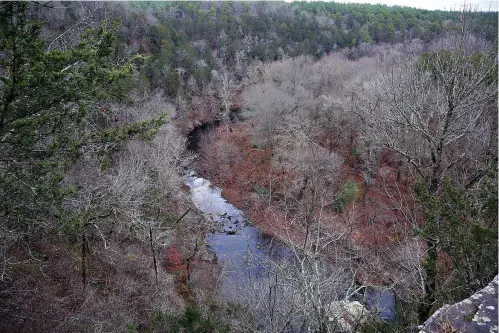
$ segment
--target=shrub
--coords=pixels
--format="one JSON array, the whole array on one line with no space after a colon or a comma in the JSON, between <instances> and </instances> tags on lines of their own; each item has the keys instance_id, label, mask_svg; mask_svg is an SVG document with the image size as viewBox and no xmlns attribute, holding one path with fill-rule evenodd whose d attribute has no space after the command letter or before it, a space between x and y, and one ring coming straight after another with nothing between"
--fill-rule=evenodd
<instances>
[{"instance_id":1,"label":"shrub","mask_svg":"<svg viewBox=\"0 0 499 333\"><path fill-rule=\"evenodd\" d=\"M358 197L359 193L359 189L357 183L353 179L349 179L341 188L339 192L338 192L334 201L334 208L336 212L341 213L347 205Z\"/></svg>"},{"instance_id":2,"label":"shrub","mask_svg":"<svg viewBox=\"0 0 499 333\"><path fill-rule=\"evenodd\" d=\"M229 332L229 326L220 322L214 316L209 314L204 316L200 313L199 309L193 306L189 306L185 310L183 314L178 315L174 315L158 311L154 312L151 319L152 329L153 331L164 332L170 332L175 333L179 332L190 333L206 333L215 332L224 333Z\"/></svg>"}]
</instances>

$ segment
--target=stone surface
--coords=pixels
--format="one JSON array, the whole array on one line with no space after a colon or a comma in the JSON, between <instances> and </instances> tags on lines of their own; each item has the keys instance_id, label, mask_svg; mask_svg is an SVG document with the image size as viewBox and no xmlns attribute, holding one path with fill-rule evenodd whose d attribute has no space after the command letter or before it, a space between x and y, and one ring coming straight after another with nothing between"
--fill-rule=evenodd
<instances>
[{"instance_id":1,"label":"stone surface","mask_svg":"<svg viewBox=\"0 0 499 333\"><path fill-rule=\"evenodd\" d=\"M488 286L477 292L470 297L462 301L452 305L445 305L434 313L424 324L420 333L433 333L440 332L444 328L451 332L490 333L498 332L498 277L497 275Z\"/></svg>"},{"instance_id":2,"label":"stone surface","mask_svg":"<svg viewBox=\"0 0 499 333\"><path fill-rule=\"evenodd\" d=\"M342 332L357 332L357 328L360 328L363 323L369 318L370 313L365 306L357 301L349 301L345 300L341 301L332 302L328 310L329 321L337 321L338 325Z\"/></svg>"}]
</instances>

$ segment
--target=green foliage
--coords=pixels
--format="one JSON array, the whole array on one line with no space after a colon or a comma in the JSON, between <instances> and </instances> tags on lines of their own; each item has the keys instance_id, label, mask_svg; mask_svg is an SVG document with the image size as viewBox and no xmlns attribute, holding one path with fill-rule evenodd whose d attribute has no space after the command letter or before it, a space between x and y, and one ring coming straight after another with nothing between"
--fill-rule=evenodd
<instances>
[{"instance_id":1,"label":"green foliage","mask_svg":"<svg viewBox=\"0 0 499 333\"><path fill-rule=\"evenodd\" d=\"M354 200L359 197L359 189L357 183L353 179L349 179L345 184L343 184L341 188L337 194L334 203L334 208L337 212L341 213L348 204Z\"/></svg>"},{"instance_id":2,"label":"green foliage","mask_svg":"<svg viewBox=\"0 0 499 333\"><path fill-rule=\"evenodd\" d=\"M138 45L139 53L152 54L140 74L146 77L151 89L161 88L171 96L184 93L185 81L192 77L200 87L209 83L212 70L218 67L213 57L215 50L229 68L236 63L236 53L244 50L246 57L246 65L254 58L262 60L276 60L279 56L277 50L281 50L288 56L308 55L319 57L340 48L354 47L363 43L382 42L399 43L414 38L422 38L428 41L436 37L443 31L444 21L446 29L452 29L459 12L445 11L432 11L396 6L357 4L346 4L331 2L296 2L292 3L258 2L243 3L233 2L189 2L135 1L121 4L105 5L105 11L119 15L124 23L119 32L118 50L121 55L126 54L127 46ZM497 13L480 12L473 16L471 27L474 32L483 32L489 40L497 40ZM180 78L175 71L179 68L185 70L184 79ZM64 22L68 27L77 22ZM52 24L54 29L61 28L56 24Z\"/></svg>"},{"instance_id":3,"label":"green foliage","mask_svg":"<svg viewBox=\"0 0 499 333\"><path fill-rule=\"evenodd\" d=\"M444 273L448 270L441 265L445 264L436 257L426 259L425 267L436 267L435 273L437 292L437 306L459 300L486 286L497 273L497 216L491 216L488 207L493 206L497 207L497 179L495 173L491 172L482 179L480 188L474 191L460 187L447 180L444 185L442 192L437 196L431 195L426 186L420 184L415 187L415 196L424 209L427 222L420 232L421 236L435 246L443 258L448 258L451 263L452 274Z\"/></svg>"},{"instance_id":4,"label":"green foliage","mask_svg":"<svg viewBox=\"0 0 499 333\"><path fill-rule=\"evenodd\" d=\"M159 126L167 121L164 114L155 119L125 126L111 128L103 113L111 101L126 100L132 72L135 67L145 60L139 55L120 65L116 65L115 59L117 22L110 23L105 19L97 29L89 29L83 34L79 43L66 50L45 50L45 43L38 35L40 24L30 20L26 13L27 4L23 2L5 2L0 5L0 51L3 55L0 59L0 130L0 210L2 215L12 221L16 221L16 229L27 230L39 226L41 221L54 219L61 220L64 214L61 204L75 190L62 185L65 172L79 156L99 150L100 146L110 142L117 143L132 137L151 139ZM63 230L77 228L77 224L63 226Z\"/></svg>"},{"instance_id":5,"label":"green foliage","mask_svg":"<svg viewBox=\"0 0 499 333\"><path fill-rule=\"evenodd\" d=\"M139 331L140 325L138 323L132 322L130 323L126 323L127 332L130 333L134 333Z\"/></svg>"},{"instance_id":6,"label":"green foliage","mask_svg":"<svg viewBox=\"0 0 499 333\"><path fill-rule=\"evenodd\" d=\"M228 325L220 323L217 319L211 316L203 316L197 308L190 306L192 307L187 307L183 314L177 315L168 314L160 311L155 311L151 317L151 327L153 332L165 332L178 333L182 332L189 333L206 333L215 332L226 333L230 331L230 329Z\"/></svg>"},{"instance_id":7,"label":"green foliage","mask_svg":"<svg viewBox=\"0 0 499 333\"><path fill-rule=\"evenodd\" d=\"M408 327L416 326L417 322L417 316L415 316L415 304L402 304L398 302L395 308L395 319L389 322L386 322L377 318L374 318L363 325L361 332L366 333L395 333L402 332L406 331Z\"/></svg>"},{"instance_id":8,"label":"green foliage","mask_svg":"<svg viewBox=\"0 0 499 333\"><path fill-rule=\"evenodd\" d=\"M254 193L256 193L259 197L264 198L268 196L269 191L266 187L255 184L253 188Z\"/></svg>"},{"instance_id":9,"label":"green foliage","mask_svg":"<svg viewBox=\"0 0 499 333\"><path fill-rule=\"evenodd\" d=\"M442 31L442 22L446 21L451 22L457 19L457 12L430 11L413 8L396 6L357 4L344 4L332 2L314 2L274 3L261 2L242 4L235 2L226 3L180 2L152 2L134 2L130 5L138 12L137 19L128 23L128 29L134 31L140 26L144 32L147 49L153 54L144 71L154 88L162 88L172 96L178 93L182 84L175 75L175 69L180 67L186 70L185 78L192 76L201 84L207 84L212 69L217 66L213 60L212 51L216 49L229 66L234 65L236 52L244 49L248 59L277 60L277 49L284 50L288 56L297 56L303 54L319 57L336 49L355 46L361 43L384 42L396 43L405 41L406 37L432 39ZM473 30L488 30L492 41L497 25L493 13L478 13L473 23ZM151 25L146 12L151 10L168 15L155 15L160 24ZM205 46L198 45L200 41L207 41ZM221 30L225 33L225 37L220 37ZM206 66L200 65L203 61Z\"/></svg>"}]
</instances>

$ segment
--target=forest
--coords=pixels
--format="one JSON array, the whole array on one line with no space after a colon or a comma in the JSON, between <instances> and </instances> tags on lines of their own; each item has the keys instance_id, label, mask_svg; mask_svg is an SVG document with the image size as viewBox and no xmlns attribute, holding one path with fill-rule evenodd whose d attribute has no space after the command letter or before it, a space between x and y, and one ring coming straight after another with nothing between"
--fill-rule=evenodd
<instances>
[{"instance_id":1,"label":"forest","mask_svg":"<svg viewBox=\"0 0 499 333\"><path fill-rule=\"evenodd\" d=\"M52 1L20 2L0 2L0 332L367 332L480 332L478 326L497 331L497 310L474 296L496 283L491 293L497 307L498 241L498 130L497 11L480 12L470 4L440 12L407 7L327 2L177 2L143 1L118 2ZM441 314L466 301L470 304L455 319Z\"/></svg>"}]
</instances>

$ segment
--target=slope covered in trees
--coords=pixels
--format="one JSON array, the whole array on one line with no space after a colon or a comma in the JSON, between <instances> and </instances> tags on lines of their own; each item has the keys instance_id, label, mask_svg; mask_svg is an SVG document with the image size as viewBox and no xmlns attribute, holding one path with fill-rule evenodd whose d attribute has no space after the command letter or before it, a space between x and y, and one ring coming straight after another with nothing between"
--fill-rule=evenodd
<instances>
[{"instance_id":1,"label":"slope covered in trees","mask_svg":"<svg viewBox=\"0 0 499 333\"><path fill-rule=\"evenodd\" d=\"M188 205L182 190L181 168L190 159L185 150L185 142L167 122L169 107L160 94L143 97L133 93L132 73L143 59L139 56L127 59L119 58L115 52L117 24L105 20L83 34L68 48L48 48L44 40L38 37L40 24L28 18L25 2L5 2L0 5L0 80L0 157L0 250L2 261L0 277L1 299L0 330L11 332L34 331L122 331L139 320L147 321L154 311L165 307L182 308L184 303L176 287L185 283L183 278L176 282L162 254L155 255L162 243L172 244L175 216ZM192 250L181 245L177 250L182 255ZM192 232L204 226L197 225ZM193 226L188 223L183 228Z\"/></svg>"},{"instance_id":2,"label":"slope covered in trees","mask_svg":"<svg viewBox=\"0 0 499 333\"><path fill-rule=\"evenodd\" d=\"M271 332L318 331L401 332L418 326L439 306L466 298L489 283L497 271L497 13L475 12L468 7L458 11L427 11L412 8L318 2L283 3L263 2L55 2L39 3L5 2L0 7L0 329L5 331L208 332ZM217 225L192 206L183 177L193 168L223 189L223 195L247 214L254 224L286 245L293 260L269 260L263 279L253 281L235 304L224 298L218 285L225 274L204 239ZM374 285L392 291L398 300L395 321L387 323L371 315L344 317L344 308ZM220 126L197 131L197 157L187 150L188 133L204 124Z\"/></svg>"},{"instance_id":3,"label":"slope covered in trees","mask_svg":"<svg viewBox=\"0 0 499 333\"><path fill-rule=\"evenodd\" d=\"M458 16L458 11L430 11L404 7L377 5L342 4L331 2L300 2L291 4L274 2L155 2L101 3L83 6L68 6L64 9L58 9L59 17L49 11L48 27L62 32L76 24L80 27L92 20L102 18L107 14L119 16L122 26L119 33L119 48L122 53L139 53L152 55L144 69L147 84L152 88L161 88L174 97L180 93L189 96L208 83L212 77L211 71L227 65L239 69L235 74L240 79L244 70L252 60L271 61L287 56L310 55L317 58L335 50L354 47L361 48L350 53L353 58L368 52L368 45L374 43L399 43L418 38L426 42L431 41L455 23ZM485 39L494 40L497 36L497 19L494 12L480 12L475 17L471 29L485 35Z\"/></svg>"}]
</instances>

